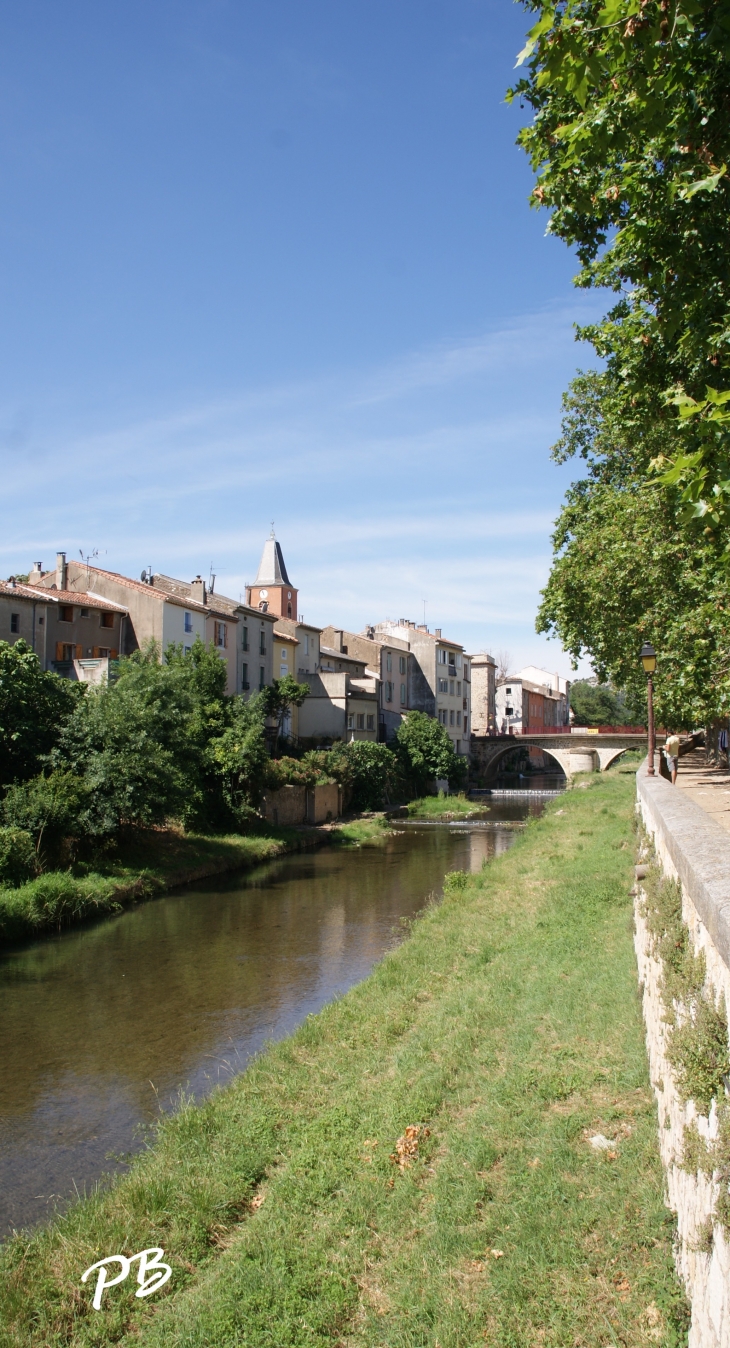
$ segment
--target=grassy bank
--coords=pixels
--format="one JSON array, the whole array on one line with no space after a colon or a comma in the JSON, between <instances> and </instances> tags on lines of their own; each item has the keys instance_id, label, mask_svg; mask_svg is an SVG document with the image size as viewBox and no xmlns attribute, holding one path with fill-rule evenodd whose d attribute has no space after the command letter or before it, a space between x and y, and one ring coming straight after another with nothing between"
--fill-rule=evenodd
<instances>
[{"instance_id":1,"label":"grassy bank","mask_svg":"<svg viewBox=\"0 0 730 1348\"><path fill-rule=\"evenodd\" d=\"M91 918L113 913L134 902L154 896L174 886L245 867L312 844L312 840L292 829L263 827L251 835L203 836L160 830L141 830L114 855L93 870L78 866L68 871L47 873L16 888L0 888L0 944L31 938L51 930L57 930Z\"/></svg>"},{"instance_id":2,"label":"grassy bank","mask_svg":"<svg viewBox=\"0 0 730 1348\"><path fill-rule=\"evenodd\" d=\"M469 800L464 794L450 795L439 794L438 796L429 796L411 801L408 805L408 817L431 819L448 819L467 817L476 813L482 813L489 808L487 803Z\"/></svg>"},{"instance_id":3,"label":"grassy bank","mask_svg":"<svg viewBox=\"0 0 730 1348\"><path fill-rule=\"evenodd\" d=\"M684 1307L671 1262L673 1223L663 1205L655 1113L648 1082L631 934L633 777L618 772L582 782L518 835L513 848L474 877L452 876L442 905L426 910L405 942L382 961L370 978L264 1054L226 1090L162 1123L156 1143L111 1189L78 1204L52 1227L11 1242L1 1256L0 1341L5 1347L126 1344L140 1348L464 1348L531 1348L535 1345L678 1345L685 1342ZM132 1280L110 1290L96 1313L80 1273L102 1256L162 1245L174 1276L159 1295L138 1301ZM590 1144L597 1133L610 1140L603 1150Z\"/></svg>"}]
</instances>

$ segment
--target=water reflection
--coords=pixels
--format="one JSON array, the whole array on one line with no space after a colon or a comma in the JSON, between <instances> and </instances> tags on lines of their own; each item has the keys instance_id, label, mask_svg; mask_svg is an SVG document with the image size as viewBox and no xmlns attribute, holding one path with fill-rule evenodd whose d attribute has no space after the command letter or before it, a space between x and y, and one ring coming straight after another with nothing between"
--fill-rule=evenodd
<instances>
[{"instance_id":1,"label":"water reflection","mask_svg":"<svg viewBox=\"0 0 730 1348\"><path fill-rule=\"evenodd\" d=\"M237 877L197 885L95 925L14 952L0 962L0 1231L45 1217L55 1198L64 1199L110 1168L109 1153L127 1152L139 1143L134 1130L173 1104L181 1087L199 1096L236 1071L269 1039L281 1037L337 994L362 979L396 936L401 919L415 916L452 868L475 870L510 845L515 833L499 825L540 810L538 801L493 804L482 825L399 830L383 847L344 852L331 849L283 859Z\"/></svg>"}]
</instances>

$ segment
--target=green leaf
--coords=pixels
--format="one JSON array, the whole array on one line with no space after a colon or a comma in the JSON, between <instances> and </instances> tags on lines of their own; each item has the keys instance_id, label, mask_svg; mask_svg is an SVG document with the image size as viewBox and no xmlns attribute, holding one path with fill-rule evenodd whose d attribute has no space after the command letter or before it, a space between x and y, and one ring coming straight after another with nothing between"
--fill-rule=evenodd
<instances>
[{"instance_id":1,"label":"green leaf","mask_svg":"<svg viewBox=\"0 0 730 1348\"><path fill-rule=\"evenodd\" d=\"M717 173L699 181L695 182L688 187L680 190L679 195L681 199L688 201L701 191L715 191L721 179L726 174L727 168L724 163Z\"/></svg>"}]
</instances>

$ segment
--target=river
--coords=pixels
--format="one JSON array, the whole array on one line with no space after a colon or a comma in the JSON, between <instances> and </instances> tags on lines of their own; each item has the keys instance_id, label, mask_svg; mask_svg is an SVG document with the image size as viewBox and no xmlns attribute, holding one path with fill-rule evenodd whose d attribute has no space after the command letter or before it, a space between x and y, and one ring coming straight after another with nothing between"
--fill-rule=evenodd
<instances>
[{"instance_id":1,"label":"river","mask_svg":"<svg viewBox=\"0 0 730 1348\"><path fill-rule=\"evenodd\" d=\"M286 857L241 874L190 886L113 917L10 952L0 962L0 1233L39 1222L142 1145L141 1131L164 1110L173 1108L181 1089L199 1097L240 1070L270 1040L287 1035L307 1016L363 978L432 896L438 896L447 870L474 870L509 847L515 836L509 825L541 812L543 800L535 796L494 800L482 818L455 825L394 824L396 830L383 845L353 849L330 848Z\"/></svg>"}]
</instances>

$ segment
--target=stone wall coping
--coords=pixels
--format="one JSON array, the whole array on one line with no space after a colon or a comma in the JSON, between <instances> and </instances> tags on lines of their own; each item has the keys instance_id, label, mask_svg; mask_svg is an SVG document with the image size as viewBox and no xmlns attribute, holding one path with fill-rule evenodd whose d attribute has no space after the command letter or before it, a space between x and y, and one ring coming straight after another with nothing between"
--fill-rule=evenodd
<instances>
[{"instance_id":1,"label":"stone wall coping","mask_svg":"<svg viewBox=\"0 0 730 1348\"><path fill-rule=\"evenodd\" d=\"M683 886L695 907L725 965L730 969L730 837L725 829L684 793L660 776L649 777L645 762L637 772L637 793L662 846L670 859Z\"/></svg>"}]
</instances>

